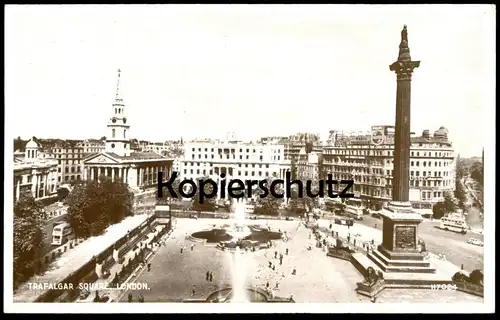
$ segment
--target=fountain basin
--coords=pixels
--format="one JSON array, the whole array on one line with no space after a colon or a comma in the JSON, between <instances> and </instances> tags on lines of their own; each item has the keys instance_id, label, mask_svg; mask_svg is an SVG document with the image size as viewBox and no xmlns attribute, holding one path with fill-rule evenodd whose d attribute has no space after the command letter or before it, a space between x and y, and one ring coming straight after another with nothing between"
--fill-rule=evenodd
<instances>
[{"instance_id":1,"label":"fountain basin","mask_svg":"<svg viewBox=\"0 0 500 320\"><path fill-rule=\"evenodd\" d=\"M221 303L238 302L236 301L232 301L233 295L233 287L227 287L213 292L207 297L206 301L214 303ZM268 302L270 296L263 290L255 288L248 287L243 289L244 294L246 298L245 303L257 303Z\"/></svg>"},{"instance_id":2,"label":"fountain basin","mask_svg":"<svg viewBox=\"0 0 500 320\"><path fill-rule=\"evenodd\" d=\"M270 231L266 228L263 228L257 225L240 226L223 225L223 226L209 230L203 230L191 234L191 238L195 241L203 242L204 239L206 244L218 244L221 248L223 247L233 249L238 246L243 249L254 247L258 248L262 247L261 245L273 240L281 240L282 234L278 232Z\"/></svg>"}]
</instances>

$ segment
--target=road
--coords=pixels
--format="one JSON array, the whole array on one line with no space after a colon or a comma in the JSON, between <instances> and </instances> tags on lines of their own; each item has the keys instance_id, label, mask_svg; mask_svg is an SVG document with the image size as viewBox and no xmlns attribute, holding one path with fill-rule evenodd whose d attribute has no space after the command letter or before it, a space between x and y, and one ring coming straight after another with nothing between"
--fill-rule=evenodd
<instances>
[{"instance_id":1,"label":"road","mask_svg":"<svg viewBox=\"0 0 500 320\"><path fill-rule=\"evenodd\" d=\"M465 235L444 230L438 229L439 221L434 221L424 220L419 226L419 237L424 240L428 251L436 254L445 253L447 260L458 266L464 265L464 269L469 272L475 269L483 269L484 265L484 258L483 247L468 244L467 240L472 237L484 242L483 235L469 233ZM381 230L382 230L382 220L365 215L364 220L354 222L361 224Z\"/></svg>"},{"instance_id":2,"label":"road","mask_svg":"<svg viewBox=\"0 0 500 320\"><path fill-rule=\"evenodd\" d=\"M466 191L467 200L466 205L470 206L467 210L468 215L467 218L467 222L472 228L476 228L483 229L483 214L480 209L475 203L474 199L472 195L475 191L470 187L468 183L465 182L466 177L465 179L460 180Z\"/></svg>"}]
</instances>

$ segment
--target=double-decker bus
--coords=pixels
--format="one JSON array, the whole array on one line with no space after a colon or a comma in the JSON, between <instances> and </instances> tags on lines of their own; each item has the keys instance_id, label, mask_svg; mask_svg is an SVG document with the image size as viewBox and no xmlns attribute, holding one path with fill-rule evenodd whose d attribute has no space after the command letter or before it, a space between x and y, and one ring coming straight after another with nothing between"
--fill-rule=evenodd
<instances>
[{"instance_id":1,"label":"double-decker bus","mask_svg":"<svg viewBox=\"0 0 500 320\"><path fill-rule=\"evenodd\" d=\"M66 222L61 222L63 223L56 224L53 229L52 234L52 245L61 245L65 244L68 240L72 240L74 237L73 231L70 225Z\"/></svg>"},{"instance_id":2,"label":"double-decker bus","mask_svg":"<svg viewBox=\"0 0 500 320\"><path fill-rule=\"evenodd\" d=\"M353 218L357 220L363 220L363 209L362 202L360 199L356 198L350 198L345 201L346 206L346 215Z\"/></svg>"},{"instance_id":3,"label":"double-decker bus","mask_svg":"<svg viewBox=\"0 0 500 320\"><path fill-rule=\"evenodd\" d=\"M440 223L440 229L466 234L468 229L468 224L467 226L466 220L463 214L450 214L441 218Z\"/></svg>"}]
</instances>

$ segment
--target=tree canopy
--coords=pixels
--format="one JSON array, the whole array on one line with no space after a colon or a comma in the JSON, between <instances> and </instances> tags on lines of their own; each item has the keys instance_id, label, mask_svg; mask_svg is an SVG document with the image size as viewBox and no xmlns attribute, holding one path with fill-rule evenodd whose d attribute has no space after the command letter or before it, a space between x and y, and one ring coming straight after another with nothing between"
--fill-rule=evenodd
<instances>
[{"instance_id":1,"label":"tree canopy","mask_svg":"<svg viewBox=\"0 0 500 320\"><path fill-rule=\"evenodd\" d=\"M254 211L254 214L259 215L279 216L280 203L284 200L274 197L270 194L263 198L260 197L263 191L259 188L257 189L255 194L257 197L256 203ZM267 187L269 187L273 179L267 179ZM278 186L276 192L283 192L278 190Z\"/></svg>"},{"instance_id":2,"label":"tree canopy","mask_svg":"<svg viewBox=\"0 0 500 320\"><path fill-rule=\"evenodd\" d=\"M30 193L21 193L19 200L14 204L14 212L13 241L14 245L13 252L14 255L13 268L14 285L24 280L33 275L37 267L37 263L43 253L43 240L44 236L43 229L44 223L47 217L42 204L36 201Z\"/></svg>"},{"instance_id":3,"label":"tree canopy","mask_svg":"<svg viewBox=\"0 0 500 320\"><path fill-rule=\"evenodd\" d=\"M436 203L433 207L433 216L436 220L441 218L448 213L455 212L456 212L459 206L458 201L450 192L446 192L444 195L444 201L442 202Z\"/></svg>"},{"instance_id":4,"label":"tree canopy","mask_svg":"<svg viewBox=\"0 0 500 320\"><path fill-rule=\"evenodd\" d=\"M470 169L470 175L472 179L473 179L481 185L485 184L484 183L484 164L478 161L474 163Z\"/></svg>"},{"instance_id":5,"label":"tree canopy","mask_svg":"<svg viewBox=\"0 0 500 320\"><path fill-rule=\"evenodd\" d=\"M103 176L96 180L89 181L85 183L75 185L73 190L66 199L68 207L68 212L69 222L74 232L76 237L84 238L101 234L108 226L119 222L128 216L132 215L133 199L133 193L129 190L127 185L120 181L113 181L109 178Z\"/></svg>"}]
</instances>

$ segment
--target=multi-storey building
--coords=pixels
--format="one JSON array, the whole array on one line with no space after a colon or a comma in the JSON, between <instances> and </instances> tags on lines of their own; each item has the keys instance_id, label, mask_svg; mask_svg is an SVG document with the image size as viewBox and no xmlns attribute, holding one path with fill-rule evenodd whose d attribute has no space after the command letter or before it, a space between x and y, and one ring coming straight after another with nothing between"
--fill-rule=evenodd
<instances>
[{"instance_id":1,"label":"multi-storey building","mask_svg":"<svg viewBox=\"0 0 500 320\"><path fill-rule=\"evenodd\" d=\"M63 184L72 181L82 180L83 176L83 160L85 156L83 148L80 145L81 141L73 140L59 140L55 144L46 150L51 153L52 153L57 161L58 165L57 169L58 173L57 182Z\"/></svg>"},{"instance_id":2,"label":"multi-storey building","mask_svg":"<svg viewBox=\"0 0 500 320\"><path fill-rule=\"evenodd\" d=\"M302 149L299 154L299 156L296 164L295 164L297 172L297 179L304 181L306 180L317 181L321 178L321 171L320 173L321 168L322 154L317 152L313 152L307 153L305 149Z\"/></svg>"},{"instance_id":3,"label":"multi-storey building","mask_svg":"<svg viewBox=\"0 0 500 320\"><path fill-rule=\"evenodd\" d=\"M190 142L184 144L184 156L181 162L181 178L194 179L201 177L219 175L223 173L231 177L243 180L260 180L269 177L285 177L286 170L290 170L290 161L284 159L284 145L270 145L223 142L218 143L210 142Z\"/></svg>"},{"instance_id":4,"label":"multi-storey building","mask_svg":"<svg viewBox=\"0 0 500 320\"><path fill-rule=\"evenodd\" d=\"M84 155L87 156L91 154L103 152L105 151L105 139L86 139L77 144L79 145L78 146L82 148Z\"/></svg>"},{"instance_id":5,"label":"multi-storey building","mask_svg":"<svg viewBox=\"0 0 500 320\"><path fill-rule=\"evenodd\" d=\"M14 153L14 178L13 189L14 201L18 200L22 192L30 192L36 200L43 200L56 195L57 189L57 161L49 155L40 151L38 145L33 139L26 144L24 152L18 151Z\"/></svg>"},{"instance_id":6,"label":"multi-storey building","mask_svg":"<svg viewBox=\"0 0 500 320\"><path fill-rule=\"evenodd\" d=\"M306 154L313 152L322 153L322 145L318 134L306 133L299 133L286 137L281 137L277 136L273 137L265 137L260 139L260 142L264 144L279 144L284 146L285 159L289 160L295 165L299 161L301 150L305 150Z\"/></svg>"},{"instance_id":7,"label":"multi-storey building","mask_svg":"<svg viewBox=\"0 0 500 320\"><path fill-rule=\"evenodd\" d=\"M355 181L354 189L355 194L369 203L376 200L386 203L392 198L392 184L394 145L394 126L373 126L371 133L350 135L331 131L329 145L325 146L323 154L325 170L333 175L333 179L339 180L344 179ZM424 130L420 137L411 136L410 169L410 201L416 203L433 203L442 201L445 193L454 191L455 185L455 156L452 144L447 138L448 130L442 127L431 136L429 130Z\"/></svg>"}]
</instances>

